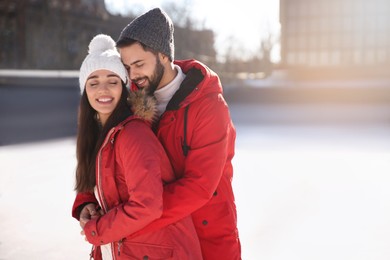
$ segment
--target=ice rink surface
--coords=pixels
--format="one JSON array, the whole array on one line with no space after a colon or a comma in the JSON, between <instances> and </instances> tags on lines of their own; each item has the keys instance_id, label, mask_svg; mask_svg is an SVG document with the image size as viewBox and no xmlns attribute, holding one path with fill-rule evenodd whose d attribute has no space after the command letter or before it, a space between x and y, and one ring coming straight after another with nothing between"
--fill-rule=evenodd
<instances>
[{"instance_id":1,"label":"ice rink surface","mask_svg":"<svg viewBox=\"0 0 390 260\"><path fill-rule=\"evenodd\" d=\"M235 169L233 182L238 210L238 222L244 260L390 260L390 132L388 126L365 126L257 125L238 123L237 130L236 155L233 162ZM35 143L29 143L0 147L0 260L78 260L87 259L91 247L82 238L78 224L71 216L70 212L74 197L73 187L75 164L75 139L71 137Z\"/></svg>"}]
</instances>

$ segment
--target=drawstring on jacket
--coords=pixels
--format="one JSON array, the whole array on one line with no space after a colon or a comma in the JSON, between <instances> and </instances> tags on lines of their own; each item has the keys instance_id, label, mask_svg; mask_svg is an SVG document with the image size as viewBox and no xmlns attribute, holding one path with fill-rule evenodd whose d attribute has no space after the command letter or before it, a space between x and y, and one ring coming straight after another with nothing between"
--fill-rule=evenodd
<instances>
[{"instance_id":1,"label":"drawstring on jacket","mask_svg":"<svg viewBox=\"0 0 390 260\"><path fill-rule=\"evenodd\" d=\"M190 147L187 143L187 117L188 113L189 105L185 107L184 120L184 128L183 139L184 139L182 143L182 148L184 156L187 156L188 152L191 148Z\"/></svg>"}]
</instances>

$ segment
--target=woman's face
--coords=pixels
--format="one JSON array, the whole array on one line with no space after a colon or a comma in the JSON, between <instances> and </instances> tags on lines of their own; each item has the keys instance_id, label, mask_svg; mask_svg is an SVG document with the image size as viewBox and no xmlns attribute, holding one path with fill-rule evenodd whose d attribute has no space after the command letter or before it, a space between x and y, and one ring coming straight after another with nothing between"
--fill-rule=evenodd
<instances>
[{"instance_id":1,"label":"woman's face","mask_svg":"<svg viewBox=\"0 0 390 260\"><path fill-rule=\"evenodd\" d=\"M100 121L104 125L109 117L116 107L120 99L122 92L122 84L121 80L118 75L108 70L97 70L89 75L87 79L85 89L89 102L92 107L98 114Z\"/></svg>"}]
</instances>

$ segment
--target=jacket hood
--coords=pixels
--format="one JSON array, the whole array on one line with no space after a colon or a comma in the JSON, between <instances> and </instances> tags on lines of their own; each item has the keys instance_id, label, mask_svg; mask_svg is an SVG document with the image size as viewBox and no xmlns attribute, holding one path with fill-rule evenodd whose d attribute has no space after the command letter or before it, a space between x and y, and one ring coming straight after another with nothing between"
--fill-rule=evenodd
<instances>
[{"instance_id":1,"label":"jacket hood","mask_svg":"<svg viewBox=\"0 0 390 260\"><path fill-rule=\"evenodd\" d=\"M211 93L215 93L222 94L223 92L221 81L216 73L204 64L194 59L188 60L177 60L173 62L179 66L182 70L186 77L182 84L181 89L187 89L188 94L185 98L183 105L190 103L199 98L203 96Z\"/></svg>"},{"instance_id":2,"label":"jacket hood","mask_svg":"<svg viewBox=\"0 0 390 260\"><path fill-rule=\"evenodd\" d=\"M146 93L143 89L140 90L136 90L130 91L128 97L128 101L132 111L132 115L128 117L119 124L111 134L106 137L106 138L114 136L122 129L124 125L131 121L135 119L139 119L144 121L151 127L158 117L157 105L155 98L148 95Z\"/></svg>"},{"instance_id":3,"label":"jacket hood","mask_svg":"<svg viewBox=\"0 0 390 260\"><path fill-rule=\"evenodd\" d=\"M156 100L155 98L148 95L146 93L144 89L139 89L141 90L134 90L130 91L129 95L128 100L129 101L134 115L150 123L154 122L158 117L157 104Z\"/></svg>"},{"instance_id":4,"label":"jacket hood","mask_svg":"<svg viewBox=\"0 0 390 260\"><path fill-rule=\"evenodd\" d=\"M215 72L214 72L201 62L192 59L190 60L177 60L173 62L180 67L186 76L181 85L179 89L173 96L167 106L166 110L176 110L181 107L184 107L197 100L203 97L212 93L222 94L222 85L219 78Z\"/></svg>"}]
</instances>

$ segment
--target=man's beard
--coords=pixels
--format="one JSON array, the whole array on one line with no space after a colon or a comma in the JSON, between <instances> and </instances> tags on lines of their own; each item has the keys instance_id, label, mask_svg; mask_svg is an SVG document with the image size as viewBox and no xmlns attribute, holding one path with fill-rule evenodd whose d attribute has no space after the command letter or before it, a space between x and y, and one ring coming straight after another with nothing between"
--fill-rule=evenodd
<instances>
[{"instance_id":1,"label":"man's beard","mask_svg":"<svg viewBox=\"0 0 390 260\"><path fill-rule=\"evenodd\" d=\"M156 64L155 69L152 76L150 81L149 86L146 90L147 94L151 96L153 96L163 76L165 69L163 65L161 63L158 57L156 57Z\"/></svg>"}]
</instances>

